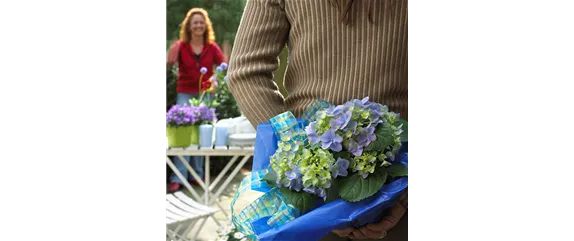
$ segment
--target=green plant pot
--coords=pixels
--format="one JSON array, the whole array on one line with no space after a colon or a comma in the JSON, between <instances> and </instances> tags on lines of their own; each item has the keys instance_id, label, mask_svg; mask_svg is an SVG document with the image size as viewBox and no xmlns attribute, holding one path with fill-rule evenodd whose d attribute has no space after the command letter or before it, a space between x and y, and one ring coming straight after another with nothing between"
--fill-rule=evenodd
<instances>
[{"instance_id":1,"label":"green plant pot","mask_svg":"<svg viewBox=\"0 0 574 241\"><path fill-rule=\"evenodd\" d=\"M191 128L191 137L190 135L191 140L191 144L194 145L199 145L200 136L199 125L192 125Z\"/></svg>"},{"instance_id":2,"label":"green plant pot","mask_svg":"<svg viewBox=\"0 0 574 241\"><path fill-rule=\"evenodd\" d=\"M168 147L187 147L191 145L199 143L199 126L181 126L179 127L167 127L166 132L167 130ZM194 139L194 135L197 137ZM195 139L195 143L194 142Z\"/></svg>"}]
</instances>

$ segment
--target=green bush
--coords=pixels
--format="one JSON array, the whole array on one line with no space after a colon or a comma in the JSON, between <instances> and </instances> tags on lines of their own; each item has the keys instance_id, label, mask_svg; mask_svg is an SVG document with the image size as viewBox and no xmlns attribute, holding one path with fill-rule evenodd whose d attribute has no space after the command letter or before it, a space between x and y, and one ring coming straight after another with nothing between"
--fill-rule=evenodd
<instances>
[{"instance_id":1,"label":"green bush","mask_svg":"<svg viewBox=\"0 0 574 241\"><path fill-rule=\"evenodd\" d=\"M174 67L167 67L166 72L166 112L168 111L170 107L176 104L177 96L176 88L178 72L177 67L173 66Z\"/></svg>"},{"instance_id":2,"label":"green bush","mask_svg":"<svg viewBox=\"0 0 574 241\"><path fill-rule=\"evenodd\" d=\"M239 25L245 4L245 1L233 0L166 0L166 39L168 43L171 41L179 38L180 25L188 11L192 8L197 7L203 8L207 11L212 22L214 31L216 36L216 42L221 46L222 42L229 41L232 46Z\"/></svg>"},{"instance_id":3,"label":"green bush","mask_svg":"<svg viewBox=\"0 0 574 241\"><path fill-rule=\"evenodd\" d=\"M239 107L236 102L234 97L229 90L228 84L222 80L218 80L219 85L217 89L216 88L215 98L219 105L216 107L216 111L218 114L218 119L222 119L233 118L240 116L241 114Z\"/></svg>"}]
</instances>

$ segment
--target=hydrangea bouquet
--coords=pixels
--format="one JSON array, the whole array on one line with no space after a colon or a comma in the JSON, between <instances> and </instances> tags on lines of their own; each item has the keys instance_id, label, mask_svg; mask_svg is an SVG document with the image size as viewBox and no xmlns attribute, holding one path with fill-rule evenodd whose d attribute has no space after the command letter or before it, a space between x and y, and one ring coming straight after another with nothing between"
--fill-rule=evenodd
<instances>
[{"instance_id":1,"label":"hydrangea bouquet","mask_svg":"<svg viewBox=\"0 0 574 241\"><path fill-rule=\"evenodd\" d=\"M340 197L347 201L354 202L359 201L371 196L379 190L390 176L393 179L397 177L406 176L406 166L393 164L401 147L401 134L407 134L402 129L406 122L400 119L398 115L389 111L387 107L378 103L370 102L368 97L361 100L352 100L342 105L332 106L318 110L304 130L295 128L279 134L280 138L277 151L270 159L270 166L272 170L267 174L267 180L276 181L269 184L284 188L280 192L287 197L296 196L288 199L290 203L304 212L315 203L315 196L326 201L331 201ZM314 197L301 198L302 191Z\"/></svg>"},{"instance_id":2,"label":"hydrangea bouquet","mask_svg":"<svg viewBox=\"0 0 574 241\"><path fill-rule=\"evenodd\" d=\"M324 235L334 229L373 222L379 217L368 213L382 213L407 186L407 152L402 151L407 135L407 122L381 104L369 101L368 97L361 100L355 99L340 105L333 105L317 99L307 108L302 119L296 119L290 111L271 118L270 123L273 135L264 132L265 126L259 125L255 150L254 168L259 167L245 183L251 189L265 192L265 195L234 217L234 223L242 232L263 240L273 240L284 239L301 235ZM275 147L264 147L272 140L277 143ZM240 186L239 194L245 189ZM326 217L331 222L324 222Z\"/></svg>"}]
</instances>

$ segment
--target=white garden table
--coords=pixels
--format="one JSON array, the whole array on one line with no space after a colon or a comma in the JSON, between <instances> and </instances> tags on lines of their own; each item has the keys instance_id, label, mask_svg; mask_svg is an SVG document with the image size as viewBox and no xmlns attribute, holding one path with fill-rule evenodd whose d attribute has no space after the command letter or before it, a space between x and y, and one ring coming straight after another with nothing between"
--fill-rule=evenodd
<instances>
[{"instance_id":1,"label":"white garden table","mask_svg":"<svg viewBox=\"0 0 574 241\"><path fill-rule=\"evenodd\" d=\"M234 147L232 146L204 148L206 147L199 148L196 146L191 146L186 148L167 148L167 153L166 162L177 176L182 180L183 184L197 201L206 205L212 205L214 202L224 214L227 219L229 215L217 200L218 196L222 193L231 181L254 153L254 147ZM203 198L195 191L175 166L169 157L171 156L176 156L185 166L189 172L198 182L200 187L203 188L204 192ZM212 183L210 183L210 156L232 156L231 160L226 165ZM204 166L205 170L205 182L200 179L198 175L184 158L184 156L204 156L205 158ZM243 157L240 162L214 193L212 192L222 179L239 157Z\"/></svg>"}]
</instances>

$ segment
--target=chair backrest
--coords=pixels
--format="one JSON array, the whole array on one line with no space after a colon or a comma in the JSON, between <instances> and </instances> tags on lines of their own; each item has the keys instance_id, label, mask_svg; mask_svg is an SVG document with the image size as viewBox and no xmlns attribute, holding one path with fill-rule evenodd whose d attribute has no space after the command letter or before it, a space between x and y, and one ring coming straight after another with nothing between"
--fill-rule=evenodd
<instances>
[{"instance_id":1,"label":"chair backrest","mask_svg":"<svg viewBox=\"0 0 574 241\"><path fill-rule=\"evenodd\" d=\"M207 206L198 203L194 201L190 198L181 192L176 192L175 194L166 194L166 220L167 224L189 220L197 219L216 212L216 210Z\"/></svg>"}]
</instances>

